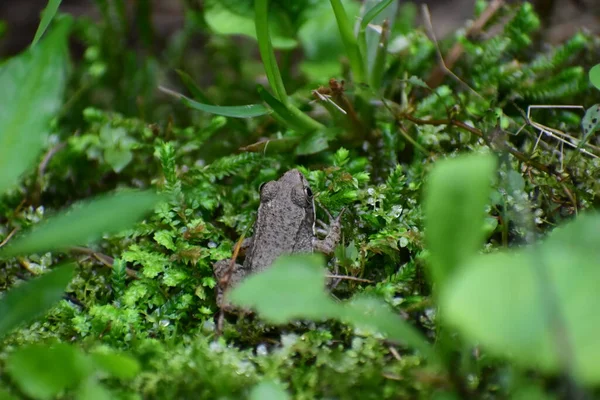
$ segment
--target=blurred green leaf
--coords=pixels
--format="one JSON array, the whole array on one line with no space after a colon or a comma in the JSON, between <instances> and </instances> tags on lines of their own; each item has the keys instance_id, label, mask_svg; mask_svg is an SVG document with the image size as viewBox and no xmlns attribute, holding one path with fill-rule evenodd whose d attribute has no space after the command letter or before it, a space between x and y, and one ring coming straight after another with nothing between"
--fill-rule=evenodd
<instances>
[{"instance_id":1,"label":"blurred green leaf","mask_svg":"<svg viewBox=\"0 0 600 400\"><path fill-rule=\"evenodd\" d=\"M62 297L67 286L73 277L74 269L73 264L56 268L51 271L22 284L6 292L0 300L0 338L21 324L27 323L40 316L53 307Z\"/></svg>"},{"instance_id":2,"label":"blurred green leaf","mask_svg":"<svg viewBox=\"0 0 600 400\"><path fill-rule=\"evenodd\" d=\"M472 259L448 282L441 295L442 317L458 329L468 338L484 346L497 355L512 358L521 365L552 373L560 371L573 374L580 382L587 384L600 384L600 335L600 315L593 305L600 303L600 292L597 287L600 277L600 214L579 215L577 220L555 229L544 243L522 250L482 256ZM573 370L569 371L566 364L572 365Z\"/></svg>"},{"instance_id":3,"label":"blurred green leaf","mask_svg":"<svg viewBox=\"0 0 600 400\"><path fill-rule=\"evenodd\" d=\"M593 85L598 89L600 90L600 64L596 65L590 69L589 74L589 79L592 84Z\"/></svg>"},{"instance_id":4,"label":"blurred green leaf","mask_svg":"<svg viewBox=\"0 0 600 400\"><path fill-rule=\"evenodd\" d=\"M420 351L425 356L431 360L435 360L436 356L431 345L426 340L424 336L415 328L396 314L384 303L373 297L366 295L356 295L350 302L346 303L345 310L343 316L345 320L359 327L367 327L381 333L385 334L389 339L393 339Z\"/></svg>"},{"instance_id":5,"label":"blurred green leaf","mask_svg":"<svg viewBox=\"0 0 600 400\"><path fill-rule=\"evenodd\" d=\"M95 379L91 377L81 383L76 393L76 399L81 400L110 400L116 397L102 384Z\"/></svg>"},{"instance_id":6,"label":"blurred green leaf","mask_svg":"<svg viewBox=\"0 0 600 400\"><path fill-rule=\"evenodd\" d=\"M438 161L429 175L425 192L426 238L431 255L430 270L434 283L440 288L444 285L447 278L463 263L469 258L475 255L483 244L484 237L485 215L484 208L490 196L492 179L494 175L495 163L494 157L490 155L466 155L451 159Z\"/></svg>"},{"instance_id":7,"label":"blurred green leaf","mask_svg":"<svg viewBox=\"0 0 600 400\"><path fill-rule=\"evenodd\" d=\"M91 373L91 367L85 356L76 348L67 344L59 343L50 347L39 344L30 345L19 348L9 354L6 363L6 370L22 392L36 399L49 399L53 398L66 389L75 387L79 382Z\"/></svg>"},{"instance_id":8,"label":"blurred green leaf","mask_svg":"<svg viewBox=\"0 0 600 400\"><path fill-rule=\"evenodd\" d=\"M106 195L87 201L80 202L69 209L49 218L13 240L6 246L0 250L0 256L5 258L21 254L33 253L65 248L74 245L83 245L100 238L105 234L116 233L128 228L138 221L147 213L153 209L162 196L150 191L142 191L128 190L114 194Z\"/></svg>"},{"instance_id":9,"label":"blurred green leaf","mask_svg":"<svg viewBox=\"0 0 600 400\"><path fill-rule=\"evenodd\" d=\"M132 379L140 372L140 366L137 360L134 358L125 354L111 353L92 353L90 356L95 365L111 376L120 379Z\"/></svg>"},{"instance_id":10,"label":"blurred green leaf","mask_svg":"<svg viewBox=\"0 0 600 400\"><path fill-rule=\"evenodd\" d=\"M109 164L116 173L120 172L131 162L133 158L133 154L130 150L112 147L104 149L104 157L105 161Z\"/></svg>"},{"instance_id":11,"label":"blurred green leaf","mask_svg":"<svg viewBox=\"0 0 600 400\"><path fill-rule=\"evenodd\" d=\"M17 400L17 397L16 397L5 389L6 388L0 387L0 399L5 400Z\"/></svg>"},{"instance_id":12,"label":"blurred green leaf","mask_svg":"<svg viewBox=\"0 0 600 400\"><path fill-rule=\"evenodd\" d=\"M70 19L64 19L36 46L30 48L23 53L10 59L0 66L0 86L2 90L0 101L0 193L4 193L8 188L17 183L20 176L28 170L37 158L44 145L44 139L48 133L50 121L58 112L62 104L62 99L67 77L67 39L70 29Z\"/></svg>"},{"instance_id":13,"label":"blurred green leaf","mask_svg":"<svg viewBox=\"0 0 600 400\"><path fill-rule=\"evenodd\" d=\"M217 2L210 2L204 13L205 20L208 26L216 33L224 35L244 35L256 39L255 20L251 12L246 13L242 12L241 13L235 12L232 8L228 8ZM272 43L274 48L281 49L292 49L298 46L297 40L292 37L287 37L277 33L277 24L272 24L273 28Z\"/></svg>"},{"instance_id":14,"label":"blurred green leaf","mask_svg":"<svg viewBox=\"0 0 600 400\"><path fill-rule=\"evenodd\" d=\"M230 295L231 301L239 306L253 308L263 317L271 322L280 324L296 319L307 319L318 320L331 318L340 319L360 327L367 327L387 335L391 339L399 341L419 350L426 356L434 360L436 359L431 347L420 333L407 322L395 315L389 308L379 301L370 297L359 295L349 302L337 304L325 291L323 260L319 255L312 254L280 257L267 271L249 276L237 287L233 289Z\"/></svg>"},{"instance_id":15,"label":"blurred green leaf","mask_svg":"<svg viewBox=\"0 0 600 400\"><path fill-rule=\"evenodd\" d=\"M287 400L291 398L280 386L275 383L271 382L262 382L254 386L249 396L250 400Z\"/></svg>"},{"instance_id":16,"label":"blurred green leaf","mask_svg":"<svg viewBox=\"0 0 600 400\"><path fill-rule=\"evenodd\" d=\"M40 23L37 29L33 40L31 44L32 47L36 45L50 24L57 12L62 0L48 0L48 3L46 7L42 12L41 16L42 16Z\"/></svg>"},{"instance_id":17,"label":"blurred green leaf","mask_svg":"<svg viewBox=\"0 0 600 400\"><path fill-rule=\"evenodd\" d=\"M277 324L281 324L293 319L304 318L320 320L335 314L341 305L334 302L325 291L323 261L322 257L315 254L280 257L268 270L258 274L254 274L245 279L243 283L232 290L230 294L231 301L237 305L256 309L265 319Z\"/></svg>"},{"instance_id":18,"label":"blurred green leaf","mask_svg":"<svg viewBox=\"0 0 600 400\"><path fill-rule=\"evenodd\" d=\"M329 147L329 140L333 138L333 137L323 130L319 130L311 133L303 137L301 141L296 148L295 153L298 155L306 155L315 154L321 152Z\"/></svg>"}]
</instances>

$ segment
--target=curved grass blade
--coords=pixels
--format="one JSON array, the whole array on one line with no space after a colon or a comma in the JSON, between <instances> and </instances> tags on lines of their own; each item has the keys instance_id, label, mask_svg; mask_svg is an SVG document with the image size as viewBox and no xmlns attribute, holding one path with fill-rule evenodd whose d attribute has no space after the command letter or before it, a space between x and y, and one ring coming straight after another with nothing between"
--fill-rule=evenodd
<instances>
[{"instance_id":1,"label":"curved grass blade","mask_svg":"<svg viewBox=\"0 0 600 400\"><path fill-rule=\"evenodd\" d=\"M0 338L7 334L13 329L22 324L29 322L43 314L55 305L62 297L65 289L73 277L74 269L74 265L71 264L56 268L51 271L22 284L8 291L0 300Z\"/></svg>"},{"instance_id":2,"label":"curved grass blade","mask_svg":"<svg viewBox=\"0 0 600 400\"><path fill-rule=\"evenodd\" d=\"M192 94L193 98L205 104L210 105L215 105L204 93L200 88L194 81L191 76L182 70L176 69L176 72L185 86L189 91Z\"/></svg>"},{"instance_id":3,"label":"curved grass blade","mask_svg":"<svg viewBox=\"0 0 600 400\"><path fill-rule=\"evenodd\" d=\"M81 202L36 226L12 241L5 247L0 250L0 257L5 258L21 254L34 253L64 248L75 245L84 245L90 242L101 238L103 234L116 233L128 228L143 217L147 212L151 211L162 196L150 191L137 191L129 190L114 194L107 195L88 201Z\"/></svg>"},{"instance_id":4,"label":"curved grass blade","mask_svg":"<svg viewBox=\"0 0 600 400\"><path fill-rule=\"evenodd\" d=\"M262 99L274 112L273 116L286 126L299 132L309 132L321 129L324 129L324 126L307 115L297 108L290 104L286 105L281 102L271 94L262 86L258 85L257 90Z\"/></svg>"},{"instance_id":5,"label":"curved grass blade","mask_svg":"<svg viewBox=\"0 0 600 400\"><path fill-rule=\"evenodd\" d=\"M48 27L55 16L62 1L63 0L49 0L47 6L42 12L41 16L42 16L40 23L37 29L33 40L31 44L32 47L36 45Z\"/></svg>"},{"instance_id":6,"label":"curved grass blade","mask_svg":"<svg viewBox=\"0 0 600 400\"><path fill-rule=\"evenodd\" d=\"M181 94L161 86L159 89L163 92L178 98L184 105L190 108L222 116L236 118L250 118L270 114L272 110L261 104L254 104L239 106L220 106L202 103L193 100Z\"/></svg>"},{"instance_id":7,"label":"curved grass blade","mask_svg":"<svg viewBox=\"0 0 600 400\"><path fill-rule=\"evenodd\" d=\"M395 0L383 0L371 8L364 16L361 22L361 31L365 30L370 22Z\"/></svg>"}]
</instances>

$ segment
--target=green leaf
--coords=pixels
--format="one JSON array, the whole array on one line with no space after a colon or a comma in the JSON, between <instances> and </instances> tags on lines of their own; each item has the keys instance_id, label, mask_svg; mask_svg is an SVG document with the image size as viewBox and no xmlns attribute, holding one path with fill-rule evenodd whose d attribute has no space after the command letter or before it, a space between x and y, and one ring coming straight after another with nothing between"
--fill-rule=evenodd
<instances>
[{"instance_id":1,"label":"green leaf","mask_svg":"<svg viewBox=\"0 0 600 400\"><path fill-rule=\"evenodd\" d=\"M251 13L237 13L230 9L225 7L217 2L211 2L206 8L204 12L205 21L213 32L223 35L244 35L256 39L255 20ZM292 49L298 46L298 42L294 38L276 34L274 34L272 39L273 47L279 49Z\"/></svg>"},{"instance_id":2,"label":"green leaf","mask_svg":"<svg viewBox=\"0 0 600 400\"><path fill-rule=\"evenodd\" d=\"M324 126L307 115L291 104L285 104L279 100L260 85L258 85L257 90L260 96L266 104L274 110L273 117L277 119L282 124L298 132L303 133L322 129L326 128Z\"/></svg>"},{"instance_id":3,"label":"green leaf","mask_svg":"<svg viewBox=\"0 0 600 400\"><path fill-rule=\"evenodd\" d=\"M582 147L590 138L591 136L599 130L600 126L600 104L596 104L587 109L582 121L583 136L579 145L578 148Z\"/></svg>"},{"instance_id":4,"label":"green leaf","mask_svg":"<svg viewBox=\"0 0 600 400\"><path fill-rule=\"evenodd\" d=\"M196 100L207 105L213 105L213 104L200 88L194 81L190 75L185 72L181 70L177 69L176 72L185 86Z\"/></svg>"},{"instance_id":5,"label":"green leaf","mask_svg":"<svg viewBox=\"0 0 600 400\"><path fill-rule=\"evenodd\" d=\"M81 202L41 223L12 241L6 246L0 250L0 256L5 258L21 254L33 253L65 248L74 245L84 245L101 238L103 234L116 233L129 228L153 208L162 197L151 191L143 191L127 190L114 194L106 195L87 201Z\"/></svg>"},{"instance_id":6,"label":"green leaf","mask_svg":"<svg viewBox=\"0 0 600 400\"><path fill-rule=\"evenodd\" d=\"M353 31L353 23L346 13L345 8L341 0L330 0L331 5L335 15L338 27L351 68L353 74L354 82L359 84L363 83L367 83L365 67L363 56L360 51L358 43Z\"/></svg>"},{"instance_id":7,"label":"green leaf","mask_svg":"<svg viewBox=\"0 0 600 400\"><path fill-rule=\"evenodd\" d=\"M485 232L485 215L484 208L489 198L491 190L490 186L493 177L495 166L495 158L490 155L468 155L437 162L429 175L425 191L426 238L431 255L430 270L435 284L441 287L449 276L465 261L476 254L483 244Z\"/></svg>"},{"instance_id":8,"label":"green leaf","mask_svg":"<svg viewBox=\"0 0 600 400\"><path fill-rule=\"evenodd\" d=\"M488 348L494 354L510 358L521 365L552 373L561 370L572 375L584 384L600 384L600 335L600 315L593 306L600 303L600 291L596 288L600 278L600 213L586 215L580 215L577 220L555 229L542 244L518 251L481 256L471 260L449 280L440 297L442 317L457 328L468 338ZM571 371L567 364L573 365Z\"/></svg>"},{"instance_id":9,"label":"green leaf","mask_svg":"<svg viewBox=\"0 0 600 400\"><path fill-rule=\"evenodd\" d=\"M596 65L590 69L589 73L589 77L590 81L596 88L600 90L600 64Z\"/></svg>"},{"instance_id":10,"label":"green leaf","mask_svg":"<svg viewBox=\"0 0 600 400\"><path fill-rule=\"evenodd\" d=\"M333 138L332 135L328 135L328 131L320 130L310 133L305 138L304 136L294 152L298 155L306 155L315 154L327 149L329 146L329 140Z\"/></svg>"},{"instance_id":11,"label":"green leaf","mask_svg":"<svg viewBox=\"0 0 600 400\"><path fill-rule=\"evenodd\" d=\"M77 391L76 395L76 399L81 400L111 400L117 397L109 391L105 386L93 378L88 378L80 385Z\"/></svg>"},{"instance_id":12,"label":"green leaf","mask_svg":"<svg viewBox=\"0 0 600 400\"><path fill-rule=\"evenodd\" d=\"M361 30L365 30L370 22L375 18L395 0L380 0L376 5L369 9L362 19L361 24Z\"/></svg>"},{"instance_id":13,"label":"green leaf","mask_svg":"<svg viewBox=\"0 0 600 400\"><path fill-rule=\"evenodd\" d=\"M331 318L341 319L351 324L372 329L387 335L392 339L399 341L417 349L435 362L435 356L431 347L420 333L407 322L397 316L386 306L377 300L366 296L358 296L348 303L336 303L325 291L323 260L320 256L312 254L280 257L270 268L263 272L249 276L238 286L231 291L229 299L238 306L255 309L262 317L274 323L280 324L296 319L306 319L319 320Z\"/></svg>"},{"instance_id":14,"label":"green leaf","mask_svg":"<svg viewBox=\"0 0 600 400\"><path fill-rule=\"evenodd\" d=\"M67 286L73 277L74 269L73 264L56 268L51 271L22 284L6 292L0 300L0 338L19 325L27 323L42 315L60 301Z\"/></svg>"},{"instance_id":15,"label":"green leaf","mask_svg":"<svg viewBox=\"0 0 600 400\"><path fill-rule=\"evenodd\" d=\"M6 363L6 370L22 392L36 399L52 399L65 389L74 387L83 379L91 373L91 368L85 356L76 348L68 344L60 343L50 347L38 344L22 347L9 354Z\"/></svg>"},{"instance_id":16,"label":"green leaf","mask_svg":"<svg viewBox=\"0 0 600 400\"><path fill-rule=\"evenodd\" d=\"M119 173L131 162L133 158L133 154L130 150L112 147L104 149L104 158L107 163L111 166L115 173Z\"/></svg>"},{"instance_id":17,"label":"green leaf","mask_svg":"<svg viewBox=\"0 0 600 400\"><path fill-rule=\"evenodd\" d=\"M422 80L422 79L414 75L409 78L408 78L407 82L414 86L422 87L423 88L430 89L426 82Z\"/></svg>"},{"instance_id":18,"label":"green leaf","mask_svg":"<svg viewBox=\"0 0 600 400\"><path fill-rule=\"evenodd\" d=\"M340 305L334 302L324 290L324 277L323 258L317 255L281 256L269 269L261 273L251 275L231 291L229 298L233 303L243 307L254 308L266 319L277 324L281 324L291 320L303 318L319 320L326 318L332 315L341 314Z\"/></svg>"},{"instance_id":19,"label":"green leaf","mask_svg":"<svg viewBox=\"0 0 600 400\"><path fill-rule=\"evenodd\" d=\"M249 400L287 400L291 397L277 384L273 382L261 382L253 387L250 393Z\"/></svg>"},{"instance_id":20,"label":"green leaf","mask_svg":"<svg viewBox=\"0 0 600 400\"><path fill-rule=\"evenodd\" d=\"M140 372L140 366L137 360L134 358L125 354L111 353L94 353L89 355L96 366L111 376L120 379L133 379Z\"/></svg>"},{"instance_id":21,"label":"green leaf","mask_svg":"<svg viewBox=\"0 0 600 400\"><path fill-rule=\"evenodd\" d=\"M270 25L268 9L269 0L254 0L254 7L255 14L254 23L255 32L258 43L260 56L264 66L267 79L277 99L286 105L289 101L285 87L278 65L272 42L272 37L270 31Z\"/></svg>"},{"instance_id":22,"label":"green leaf","mask_svg":"<svg viewBox=\"0 0 600 400\"><path fill-rule=\"evenodd\" d=\"M181 97L181 102L188 107L194 109L210 113L228 117L241 118L250 118L270 114L271 110L262 104L253 104L238 106L218 106L200 103L185 97Z\"/></svg>"},{"instance_id":23,"label":"green leaf","mask_svg":"<svg viewBox=\"0 0 600 400\"><path fill-rule=\"evenodd\" d=\"M4 193L10 187L17 183L21 175L30 168L43 148L51 119L56 115L62 104L62 99L67 77L67 38L70 27L70 19L64 19L36 46L30 48L23 53L10 59L0 66L0 86L2 90L0 101L0 193Z\"/></svg>"},{"instance_id":24,"label":"green leaf","mask_svg":"<svg viewBox=\"0 0 600 400\"><path fill-rule=\"evenodd\" d=\"M5 400L18 400L17 398L6 389L2 387L0 387L0 399Z\"/></svg>"},{"instance_id":25,"label":"green leaf","mask_svg":"<svg viewBox=\"0 0 600 400\"><path fill-rule=\"evenodd\" d=\"M42 17L39 25L37 29L33 40L31 44L32 47L36 45L50 24L57 12L62 0L49 0L47 6L42 12Z\"/></svg>"},{"instance_id":26,"label":"green leaf","mask_svg":"<svg viewBox=\"0 0 600 400\"><path fill-rule=\"evenodd\" d=\"M354 297L346 306L343 316L345 320L359 327L368 327L386 335L389 338L398 341L418 350L425 356L431 360L435 360L436 356L431 346L426 340L424 336L415 328L395 313L384 303L373 297L361 294Z\"/></svg>"}]
</instances>

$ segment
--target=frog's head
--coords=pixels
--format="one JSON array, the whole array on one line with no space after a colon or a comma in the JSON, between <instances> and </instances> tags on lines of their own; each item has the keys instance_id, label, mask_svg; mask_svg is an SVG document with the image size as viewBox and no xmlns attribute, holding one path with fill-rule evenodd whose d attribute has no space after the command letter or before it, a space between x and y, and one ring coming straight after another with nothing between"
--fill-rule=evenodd
<instances>
[{"instance_id":1,"label":"frog's head","mask_svg":"<svg viewBox=\"0 0 600 400\"><path fill-rule=\"evenodd\" d=\"M265 183L260 189L261 205L270 211L268 212L276 214L282 213L293 220L314 223L315 214L314 205L313 194L308 182L302 173L296 169L288 170L279 180Z\"/></svg>"}]
</instances>

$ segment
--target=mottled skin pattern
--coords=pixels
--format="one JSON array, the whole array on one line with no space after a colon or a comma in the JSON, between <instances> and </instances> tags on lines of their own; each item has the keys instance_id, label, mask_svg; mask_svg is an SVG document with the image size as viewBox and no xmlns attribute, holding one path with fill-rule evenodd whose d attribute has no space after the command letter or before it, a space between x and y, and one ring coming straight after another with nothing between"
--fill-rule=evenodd
<instances>
[{"instance_id":1,"label":"mottled skin pattern","mask_svg":"<svg viewBox=\"0 0 600 400\"><path fill-rule=\"evenodd\" d=\"M328 235L324 240L317 239L314 232L315 212L312 192L305 178L300 171L294 169L285 173L279 180L267 182L261 187L260 202L257 219L254 226L254 235L244 241L242 248L247 248L246 256L243 265L234 264L228 281L225 286L230 287L234 286L251 273L263 271L268 268L280 255L293 253L318 251L331 254L341 237L341 229L339 217L332 221ZM218 261L213 267L216 278L220 281L225 278L231 266L231 259ZM223 300L224 288L219 285L217 289L217 303L222 307L231 308Z\"/></svg>"}]
</instances>

